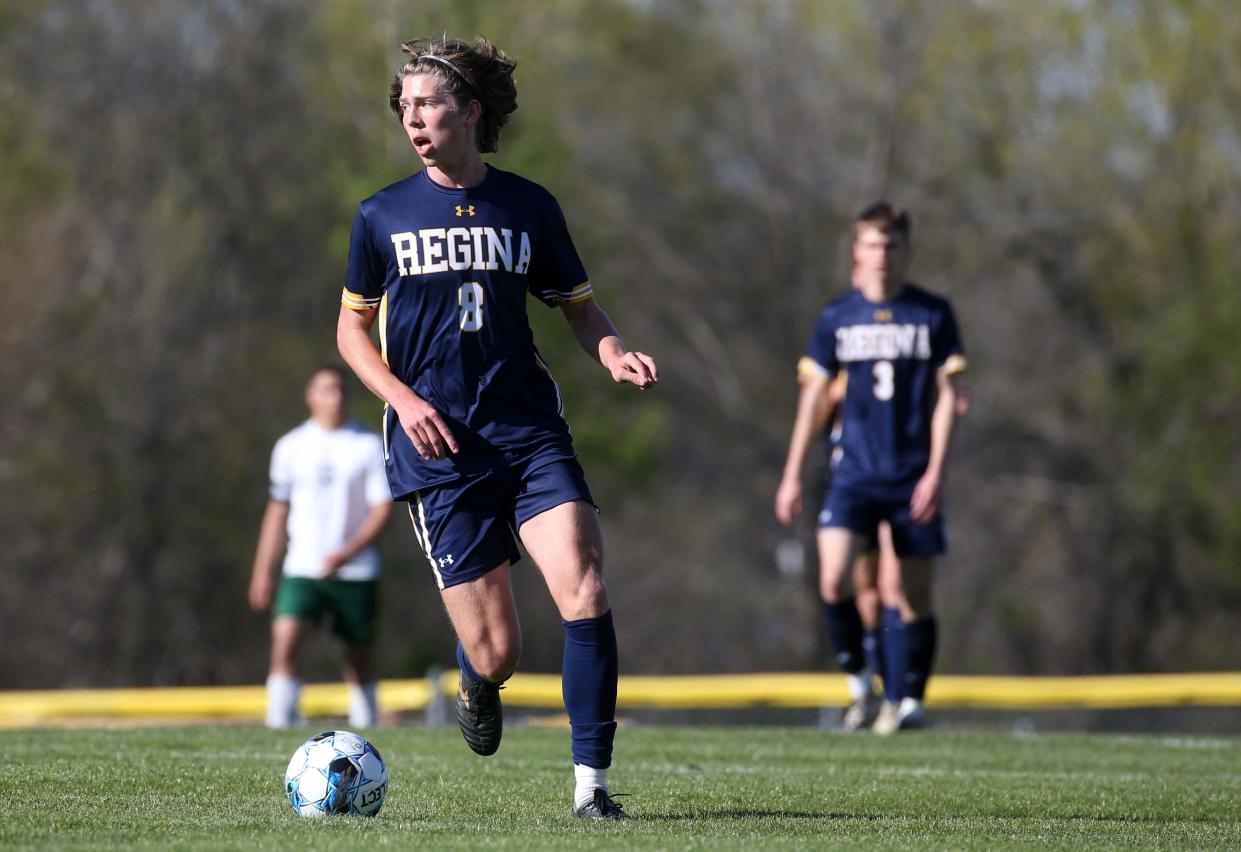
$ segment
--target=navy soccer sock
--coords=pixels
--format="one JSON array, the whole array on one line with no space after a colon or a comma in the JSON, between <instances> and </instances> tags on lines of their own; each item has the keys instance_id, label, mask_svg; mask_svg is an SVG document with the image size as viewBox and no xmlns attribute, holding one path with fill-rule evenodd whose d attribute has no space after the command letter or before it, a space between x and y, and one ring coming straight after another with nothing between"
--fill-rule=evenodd
<instances>
[{"instance_id":1,"label":"navy soccer sock","mask_svg":"<svg viewBox=\"0 0 1241 852\"><path fill-rule=\"evenodd\" d=\"M835 603L823 602L823 614L827 631L835 653L835 659L844 671L850 674L858 674L865 667L866 659L863 647L863 636L864 630L854 597Z\"/></svg>"},{"instance_id":2,"label":"navy soccer sock","mask_svg":"<svg viewBox=\"0 0 1241 852\"><path fill-rule=\"evenodd\" d=\"M487 680L475 671L465 653L462 643L458 640L456 654L459 669L467 679L477 682Z\"/></svg>"},{"instance_id":3,"label":"navy soccer sock","mask_svg":"<svg viewBox=\"0 0 1241 852\"><path fill-rule=\"evenodd\" d=\"M924 698L925 690L933 667L938 637L937 621L933 615L905 625L908 649L908 670L906 674L905 695L920 700Z\"/></svg>"},{"instance_id":4,"label":"navy soccer sock","mask_svg":"<svg viewBox=\"0 0 1241 852\"><path fill-rule=\"evenodd\" d=\"M884 694L887 701L897 703L903 698L909 665L909 655L907 625L902 620L900 610L895 608L883 608L883 630Z\"/></svg>"},{"instance_id":5,"label":"navy soccer sock","mask_svg":"<svg viewBox=\"0 0 1241 852\"><path fill-rule=\"evenodd\" d=\"M605 770L610 765L616 725L615 714L618 674L618 651L612 615L611 610L598 617L562 622L565 636L562 675L562 693L572 732L572 752L574 764Z\"/></svg>"},{"instance_id":6,"label":"navy soccer sock","mask_svg":"<svg viewBox=\"0 0 1241 852\"><path fill-rule=\"evenodd\" d=\"M882 680L884 679L884 650L882 640L882 626L865 630L863 638L863 646L867 667Z\"/></svg>"}]
</instances>

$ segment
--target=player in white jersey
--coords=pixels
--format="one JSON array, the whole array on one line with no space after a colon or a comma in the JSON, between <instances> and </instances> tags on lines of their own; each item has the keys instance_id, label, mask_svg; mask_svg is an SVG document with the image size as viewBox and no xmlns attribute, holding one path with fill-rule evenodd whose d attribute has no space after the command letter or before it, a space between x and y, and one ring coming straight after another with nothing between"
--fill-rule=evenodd
<instances>
[{"instance_id":1,"label":"player in white jersey","mask_svg":"<svg viewBox=\"0 0 1241 852\"><path fill-rule=\"evenodd\" d=\"M250 605L257 613L272 609L272 646L267 687L267 726L284 728L297 723L300 683L296 675L296 657L305 638L322 617L329 616L334 632L344 643L344 673L349 692L349 722L356 727L371 727L377 720L376 686L372 650L377 627L380 560L374 542L390 516L392 504L385 469L381 437L346 419L347 385L342 367L324 366L313 372L304 397L312 417L278 441L272 454L270 495L261 526L249 593ZM282 565L282 577L276 592L277 567Z\"/></svg>"}]
</instances>

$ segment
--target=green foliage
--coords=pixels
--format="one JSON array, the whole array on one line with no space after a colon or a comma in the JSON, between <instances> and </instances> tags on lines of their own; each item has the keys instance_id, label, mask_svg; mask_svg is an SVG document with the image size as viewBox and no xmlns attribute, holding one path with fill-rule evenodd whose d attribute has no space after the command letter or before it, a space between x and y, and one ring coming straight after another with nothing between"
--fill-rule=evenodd
<instances>
[{"instance_id":1,"label":"green foliage","mask_svg":"<svg viewBox=\"0 0 1241 852\"><path fill-rule=\"evenodd\" d=\"M20 104L6 103L0 95L0 107L6 114L6 120L0 127L0 219L7 220L15 219L19 213L26 214L52 204L68 190L67 176L60 170L51 152L38 144L37 137L28 131L36 124L35 118Z\"/></svg>"},{"instance_id":2,"label":"green foliage","mask_svg":"<svg viewBox=\"0 0 1241 852\"><path fill-rule=\"evenodd\" d=\"M622 728L609 781L634 819L618 824L585 823L569 815L572 775L566 751L567 730L516 728L508 732L501 754L484 761L468 753L455 729L411 727L377 730L369 734L388 762L391 786L383 809L375 818L298 819L283 798L282 777L290 754L313 729L277 733L243 727L6 733L0 763L0 794L15 805L0 815L0 843L7 847L56 849L365 847L434 848L675 848L682 849L918 847L973 849L1049 847L1234 847L1241 842L1240 783L1235 769L1241 747L1235 739L1165 739L1100 736L1017 736L998 734L930 734L889 739L831 734L805 729Z\"/></svg>"}]
</instances>

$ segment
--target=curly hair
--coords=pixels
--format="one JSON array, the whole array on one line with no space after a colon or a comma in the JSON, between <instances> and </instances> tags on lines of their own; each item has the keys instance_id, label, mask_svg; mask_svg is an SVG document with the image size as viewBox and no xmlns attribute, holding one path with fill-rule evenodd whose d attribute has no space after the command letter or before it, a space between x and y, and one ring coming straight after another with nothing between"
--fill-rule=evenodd
<instances>
[{"instance_id":1,"label":"curly hair","mask_svg":"<svg viewBox=\"0 0 1241 852\"><path fill-rule=\"evenodd\" d=\"M517 107L517 91L513 73L517 63L482 35L471 45L459 39L416 39L401 44L401 50L406 56L394 75L389 88L389 104L400 121L402 114L399 101L404 77L413 74L428 74L439 78L445 91L463 105L475 99L483 106L477 134L477 145L480 152L491 153L498 150L501 131Z\"/></svg>"}]
</instances>

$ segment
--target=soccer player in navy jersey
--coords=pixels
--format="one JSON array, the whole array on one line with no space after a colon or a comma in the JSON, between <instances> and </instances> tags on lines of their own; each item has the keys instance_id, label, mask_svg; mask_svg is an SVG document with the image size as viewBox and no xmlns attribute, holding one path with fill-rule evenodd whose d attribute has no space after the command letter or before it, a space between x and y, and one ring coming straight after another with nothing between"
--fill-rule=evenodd
<instances>
[{"instance_id":1,"label":"soccer player in navy jersey","mask_svg":"<svg viewBox=\"0 0 1241 852\"><path fill-rule=\"evenodd\" d=\"M564 625L563 694L570 721L576 787L572 812L584 818L621 819L626 815L608 794L607 769L611 765L618 666L616 639L602 571L602 540L590 491L575 456L558 389L533 340L526 310L528 295L562 312L580 344L616 381L648 389L659 379L653 359L627 349L593 294L556 199L540 185L487 164L481 154L496 151L501 131L517 106L513 60L481 36L472 44L453 39L408 41L389 91L390 105L425 168L363 200L355 220L338 328L339 350L364 383L386 402L382 426L393 498L405 502L458 639L458 721L467 744L481 756L497 751L503 729L499 687L515 671L522 641L509 574L519 557L514 532L539 567ZM378 319L380 348L369 335Z\"/></svg>"},{"instance_id":2,"label":"soccer player in navy jersey","mask_svg":"<svg viewBox=\"0 0 1241 852\"><path fill-rule=\"evenodd\" d=\"M830 379L843 372L849 381L843 402L839 460L835 466L832 485L819 518L820 589L827 629L843 668L856 676L865 670L856 600L846 594L846 576L862 544L875 541L886 521L900 570L879 572L879 593L882 604L884 702L873 727L883 734L922 723L922 701L937 642L937 624L930 608L934 558L946 551L947 543L941 502L944 473L957 405L957 377L967 367L953 311L947 301L907 281L911 227L909 215L881 200L856 217L852 244L855 290L830 302L819 316L808 350L797 366L802 386L789 451L776 502L780 519L795 518L802 510L801 472L809 447L823 432Z\"/></svg>"}]
</instances>

